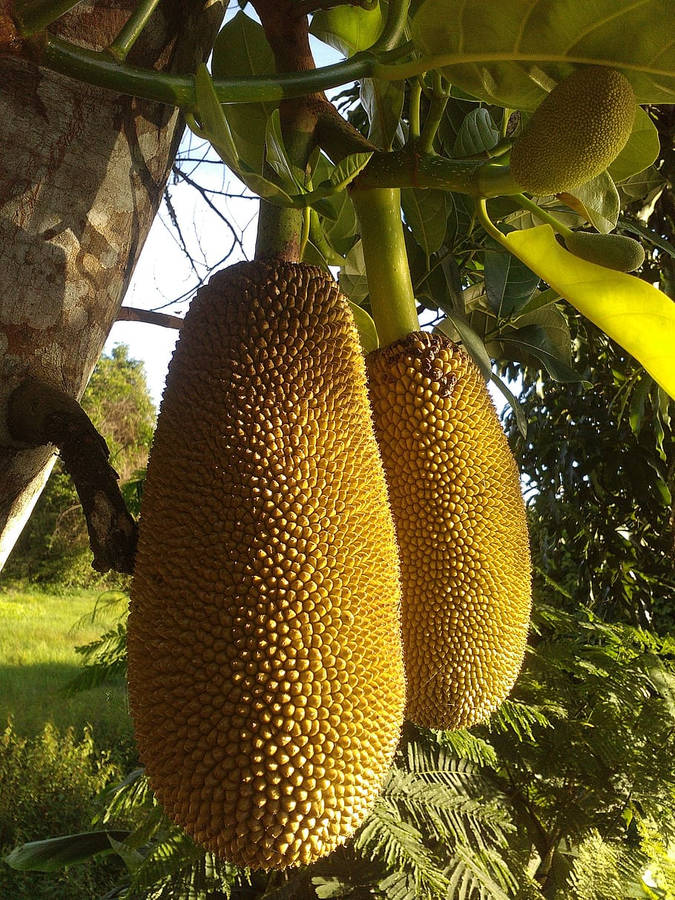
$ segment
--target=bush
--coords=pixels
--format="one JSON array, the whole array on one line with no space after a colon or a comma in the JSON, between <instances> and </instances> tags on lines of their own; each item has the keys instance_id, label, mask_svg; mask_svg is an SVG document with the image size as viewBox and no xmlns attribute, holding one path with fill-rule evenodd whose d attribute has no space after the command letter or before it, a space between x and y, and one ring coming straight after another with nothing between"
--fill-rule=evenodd
<instances>
[{"instance_id":1,"label":"bush","mask_svg":"<svg viewBox=\"0 0 675 900\"><path fill-rule=\"evenodd\" d=\"M81 739L77 739L71 727L62 733L49 722L42 733L31 740L17 735L10 721L0 740L0 857L4 856L18 844L64 834L90 830L93 816L97 809L95 796L112 781L119 778L120 770L105 753L96 753L91 729L87 727ZM56 900L88 900L101 895L119 878L121 864L118 858L104 860L94 866L77 866L63 872L47 874L15 871L4 863L0 863L0 897L15 900L35 900L40 897Z\"/></svg>"}]
</instances>

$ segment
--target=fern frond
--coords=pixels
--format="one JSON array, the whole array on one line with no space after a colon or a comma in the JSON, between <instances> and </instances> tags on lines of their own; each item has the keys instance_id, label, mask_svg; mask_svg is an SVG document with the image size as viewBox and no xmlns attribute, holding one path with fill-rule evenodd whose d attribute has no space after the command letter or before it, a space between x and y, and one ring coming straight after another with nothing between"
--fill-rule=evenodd
<instances>
[{"instance_id":1,"label":"fern frond","mask_svg":"<svg viewBox=\"0 0 675 900\"><path fill-rule=\"evenodd\" d=\"M105 684L119 684L125 680L127 669L127 641L126 624L119 623L95 640L85 645L77 646L74 651L82 657L82 667L78 673L65 684L63 691L69 695Z\"/></svg>"},{"instance_id":2,"label":"fern frond","mask_svg":"<svg viewBox=\"0 0 675 900\"><path fill-rule=\"evenodd\" d=\"M90 612L83 615L71 626L70 633L73 633L81 629L97 623L103 619L110 620L111 617L120 621L127 620L129 597L124 591L111 589L104 591L98 595Z\"/></svg>"},{"instance_id":3,"label":"fern frond","mask_svg":"<svg viewBox=\"0 0 675 900\"><path fill-rule=\"evenodd\" d=\"M145 858L131 874L130 884L124 897L130 900L208 900L208 893L217 891L229 896L233 885L239 875L239 869L220 860L196 844L180 830L172 828L170 832L150 848Z\"/></svg>"},{"instance_id":4,"label":"fern frond","mask_svg":"<svg viewBox=\"0 0 675 900\"><path fill-rule=\"evenodd\" d=\"M506 811L494 801L488 801L484 796L472 797L462 790L451 789L444 783L429 783L418 775L395 768L391 772L384 790L384 797L400 805L402 818L410 818L422 833L430 833L432 837L440 842L460 843L486 847L488 842L502 845L506 844L505 833L513 829Z\"/></svg>"},{"instance_id":5,"label":"fern frond","mask_svg":"<svg viewBox=\"0 0 675 900\"><path fill-rule=\"evenodd\" d=\"M457 900L510 900L518 886L516 881L500 859L493 854L477 853L465 847L457 846L449 871L449 888L447 896ZM494 873L499 878L499 882L493 877Z\"/></svg>"},{"instance_id":6,"label":"fern frond","mask_svg":"<svg viewBox=\"0 0 675 900\"><path fill-rule=\"evenodd\" d=\"M439 744L450 749L454 756L470 762L479 767L498 768L498 757L493 747L481 737L465 729L454 731L444 731L434 732L435 737Z\"/></svg>"},{"instance_id":7,"label":"fern frond","mask_svg":"<svg viewBox=\"0 0 675 900\"><path fill-rule=\"evenodd\" d=\"M419 898L432 898L442 896L447 889L448 883L431 851L424 845L422 833L411 823L403 821L395 804L382 797L376 804L370 816L356 837L354 845L356 851L368 858L382 862L389 871L407 871L415 886Z\"/></svg>"},{"instance_id":8,"label":"fern frond","mask_svg":"<svg viewBox=\"0 0 675 900\"><path fill-rule=\"evenodd\" d=\"M553 727L552 718L563 718L567 716L564 707L553 704L542 706L533 706L511 698L503 701L491 717L487 726L489 731L503 732L512 731L520 741L527 740L531 741L535 740L534 727L548 728Z\"/></svg>"}]
</instances>

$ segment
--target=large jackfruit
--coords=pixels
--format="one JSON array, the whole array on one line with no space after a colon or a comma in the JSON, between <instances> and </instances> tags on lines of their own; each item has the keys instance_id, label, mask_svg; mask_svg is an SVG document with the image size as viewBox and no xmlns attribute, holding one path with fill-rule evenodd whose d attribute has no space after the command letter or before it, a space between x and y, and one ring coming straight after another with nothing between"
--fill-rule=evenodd
<instances>
[{"instance_id":1,"label":"large jackfruit","mask_svg":"<svg viewBox=\"0 0 675 900\"><path fill-rule=\"evenodd\" d=\"M415 333L367 356L372 408L398 537L402 579L402 626L408 695L406 714L413 722L432 728L459 728L481 721L504 699L516 679L524 655L531 601L529 547L524 505L520 491L518 471L480 372L465 351L440 334Z\"/></svg>"},{"instance_id":2,"label":"large jackfruit","mask_svg":"<svg viewBox=\"0 0 675 900\"><path fill-rule=\"evenodd\" d=\"M510 162L512 175L524 189L534 194L545 195L569 191L598 175L616 158L625 145L632 130L637 104L631 83L617 70L601 66L576 69L567 79L556 85L534 112L521 136L513 146Z\"/></svg>"},{"instance_id":3,"label":"large jackfruit","mask_svg":"<svg viewBox=\"0 0 675 900\"><path fill-rule=\"evenodd\" d=\"M400 590L395 536L367 400L365 369L352 317L334 282L319 269L301 264L241 263L216 275L198 294L187 315L170 368L147 475L129 622L129 692L139 749L153 788L168 814L198 842L236 864L268 869L308 863L345 841L368 814L392 759L402 721L405 694L399 620Z\"/></svg>"}]
</instances>

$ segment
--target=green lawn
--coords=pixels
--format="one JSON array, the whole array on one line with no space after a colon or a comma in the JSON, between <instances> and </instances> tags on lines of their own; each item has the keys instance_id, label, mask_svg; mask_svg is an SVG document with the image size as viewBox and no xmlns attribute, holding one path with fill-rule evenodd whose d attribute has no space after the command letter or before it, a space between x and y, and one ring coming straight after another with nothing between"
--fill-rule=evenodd
<instances>
[{"instance_id":1,"label":"green lawn","mask_svg":"<svg viewBox=\"0 0 675 900\"><path fill-rule=\"evenodd\" d=\"M6 589L0 588L0 732L4 729L8 716L13 716L16 733L30 737L41 732L46 722L51 721L61 729L73 725L79 734L85 723L91 723L96 744L105 748L128 742L131 732L124 686L98 687L72 696L65 695L61 689L80 669L80 658L74 651L74 646L86 644L98 637L114 621L110 615L91 622L91 614L100 591L77 592L57 596L41 591Z\"/></svg>"}]
</instances>

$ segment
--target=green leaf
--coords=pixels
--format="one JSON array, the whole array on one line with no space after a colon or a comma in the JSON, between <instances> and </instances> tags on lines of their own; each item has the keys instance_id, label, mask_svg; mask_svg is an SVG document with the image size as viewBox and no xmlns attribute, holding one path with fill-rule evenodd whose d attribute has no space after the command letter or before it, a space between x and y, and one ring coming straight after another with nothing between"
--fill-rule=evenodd
<instances>
[{"instance_id":1,"label":"green leaf","mask_svg":"<svg viewBox=\"0 0 675 900\"><path fill-rule=\"evenodd\" d=\"M267 121L265 132L265 159L280 178L283 186L290 193L295 189L304 191L304 181L303 174L289 159L284 142L278 107L272 113Z\"/></svg>"},{"instance_id":2,"label":"green leaf","mask_svg":"<svg viewBox=\"0 0 675 900\"><path fill-rule=\"evenodd\" d=\"M486 381L492 377L491 361L482 339L471 327L463 316L445 309L446 318L438 325L438 329L452 337L454 329L460 336L462 343L477 365Z\"/></svg>"},{"instance_id":3,"label":"green leaf","mask_svg":"<svg viewBox=\"0 0 675 900\"><path fill-rule=\"evenodd\" d=\"M500 133L493 121L488 110L482 107L472 109L463 121L456 136L453 148L453 156L461 158L475 156L495 147L500 139Z\"/></svg>"},{"instance_id":4,"label":"green leaf","mask_svg":"<svg viewBox=\"0 0 675 900\"><path fill-rule=\"evenodd\" d=\"M646 111L638 106L632 131L628 141L618 156L609 166L608 171L615 183L619 182L648 168L658 157L660 146L658 131Z\"/></svg>"},{"instance_id":5,"label":"green leaf","mask_svg":"<svg viewBox=\"0 0 675 900\"><path fill-rule=\"evenodd\" d=\"M265 36L262 26L240 11L221 29L215 41L212 60L212 72L214 77L221 78L237 76L266 75L275 73L274 56ZM239 156L256 172L262 172L264 142L267 120L278 104L268 102L262 103L228 104L226 114L235 136Z\"/></svg>"},{"instance_id":6,"label":"green leaf","mask_svg":"<svg viewBox=\"0 0 675 900\"><path fill-rule=\"evenodd\" d=\"M442 246L446 234L449 196L446 192L432 189L422 190L410 188L404 188L401 192L402 207L406 222L410 228L417 244L422 248L427 258Z\"/></svg>"},{"instance_id":7,"label":"green leaf","mask_svg":"<svg viewBox=\"0 0 675 900\"><path fill-rule=\"evenodd\" d=\"M615 230L620 210L620 201L618 192L610 175L606 171L567 194L562 194L560 198L573 197L579 202L577 204L569 203L572 208L582 213L595 228L603 235Z\"/></svg>"},{"instance_id":8,"label":"green leaf","mask_svg":"<svg viewBox=\"0 0 675 900\"><path fill-rule=\"evenodd\" d=\"M224 115L213 86L212 80L205 65L201 64L197 69L195 76L195 93L197 113L202 127L196 132L206 136L226 164L232 171L237 172L239 165L238 152L228 123ZM193 130L190 119L188 123Z\"/></svg>"},{"instance_id":9,"label":"green leaf","mask_svg":"<svg viewBox=\"0 0 675 900\"><path fill-rule=\"evenodd\" d=\"M632 220L621 219L620 223L623 230L631 232L658 247L674 259L675 257L675 247L660 235L640 222Z\"/></svg>"},{"instance_id":10,"label":"green leaf","mask_svg":"<svg viewBox=\"0 0 675 900\"><path fill-rule=\"evenodd\" d=\"M569 74L572 66L593 64L608 65L621 70L631 82L640 103L671 103L675 101L675 46L668 23L673 15L670 0L596 0L592 3L582 3L577 0L504 0L498 3L488 0L424 0L412 20L411 38L423 53L435 55L434 67L441 68L452 83L475 97L506 107L533 110L554 84Z\"/></svg>"},{"instance_id":11,"label":"green leaf","mask_svg":"<svg viewBox=\"0 0 675 900\"><path fill-rule=\"evenodd\" d=\"M527 437L527 420L520 402L505 384L502 379L492 373L491 381L502 394L512 408L517 427L523 438Z\"/></svg>"},{"instance_id":12,"label":"green leaf","mask_svg":"<svg viewBox=\"0 0 675 900\"><path fill-rule=\"evenodd\" d=\"M111 841L124 841L130 832L126 831L93 831L26 843L12 850L4 859L12 868L24 871L54 872L68 866L86 861L94 857L114 853Z\"/></svg>"},{"instance_id":13,"label":"green leaf","mask_svg":"<svg viewBox=\"0 0 675 900\"><path fill-rule=\"evenodd\" d=\"M369 122L368 138L376 145L385 150L390 148L398 129L404 101L404 82L388 82L381 79L375 79L363 78L360 84L360 100L366 112Z\"/></svg>"},{"instance_id":14,"label":"green leaf","mask_svg":"<svg viewBox=\"0 0 675 900\"><path fill-rule=\"evenodd\" d=\"M339 278L339 285L342 292L355 304L359 304L368 296L368 286L362 244L360 239L348 253L341 268Z\"/></svg>"},{"instance_id":15,"label":"green leaf","mask_svg":"<svg viewBox=\"0 0 675 900\"><path fill-rule=\"evenodd\" d=\"M605 268L576 257L559 245L550 226L543 225L532 229L512 232L504 237L504 242L514 253L583 314L636 358L652 376L671 396L675 398L675 302L651 285L637 277Z\"/></svg>"},{"instance_id":16,"label":"green leaf","mask_svg":"<svg viewBox=\"0 0 675 900\"><path fill-rule=\"evenodd\" d=\"M528 315L540 309L545 308L559 300L560 296L557 291L553 290L551 287L543 291L535 293L531 298L520 310L518 314L513 317L512 322L519 321L521 317Z\"/></svg>"},{"instance_id":17,"label":"green leaf","mask_svg":"<svg viewBox=\"0 0 675 900\"><path fill-rule=\"evenodd\" d=\"M661 172L652 165L642 172L635 174L624 180L621 184L621 191L630 200L641 200L653 197L664 187L666 183Z\"/></svg>"},{"instance_id":18,"label":"green leaf","mask_svg":"<svg viewBox=\"0 0 675 900\"><path fill-rule=\"evenodd\" d=\"M347 300L354 319L359 335L360 342L364 353L368 353L378 348L379 344L379 340L375 323L367 311L350 300Z\"/></svg>"},{"instance_id":19,"label":"green leaf","mask_svg":"<svg viewBox=\"0 0 675 900\"><path fill-rule=\"evenodd\" d=\"M330 182L335 188L336 192L340 192L344 190L365 167L370 160L373 154L372 152L362 152L349 155L341 160L330 175Z\"/></svg>"},{"instance_id":20,"label":"green leaf","mask_svg":"<svg viewBox=\"0 0 675 900\"><path fill-rule=\"evenodd\" d=\"M309 32L320 40L336 49L345 56L349 57L359 51L366 50L375 43L382 30L384 21L379 4L370 9L347 5L334 7L324 10L320 10L313 15Z\"/></svg>"},{"instance_id":21,"label":"green leaf","mask_svg":"<svg viewBox=\"0 0 675 900\"><path fill-rule=\"evenodd\" d=\"M485 287L489 305L499 318L509 318L519 312L527 303L539 284L540 276L532 271L512 254L504 253L501 248L493 250L486 249L484 265L485 273Z\"/></svg>"},{"instance_id":22,"label":"green leaf","mask_svg":"<svg viewBox=\"0 0 675 900\"><path fill-rule=\"evenodd\" d=\"M509 346L515 350L514 359L533 357L543 364L551 377L560 382L580 382L581 376L571 367L570 336L568 324L562 312L554 306L548 306L519 319L519 328L507 328L500 332L499 339L508 355Z\"/></svg>"},{"instance_id":23,"label":"green leaf","mask_svg":"<svg viewBox=\"0 0 675 900\"><path fill-rule=\"evenodd\" d=\"M645 408L645 403L652 384L651 380L647 377L642 377L632 392L629 410L629 424L634 434L639 434L643 420Z\"/></svg>"}]
</instances>

